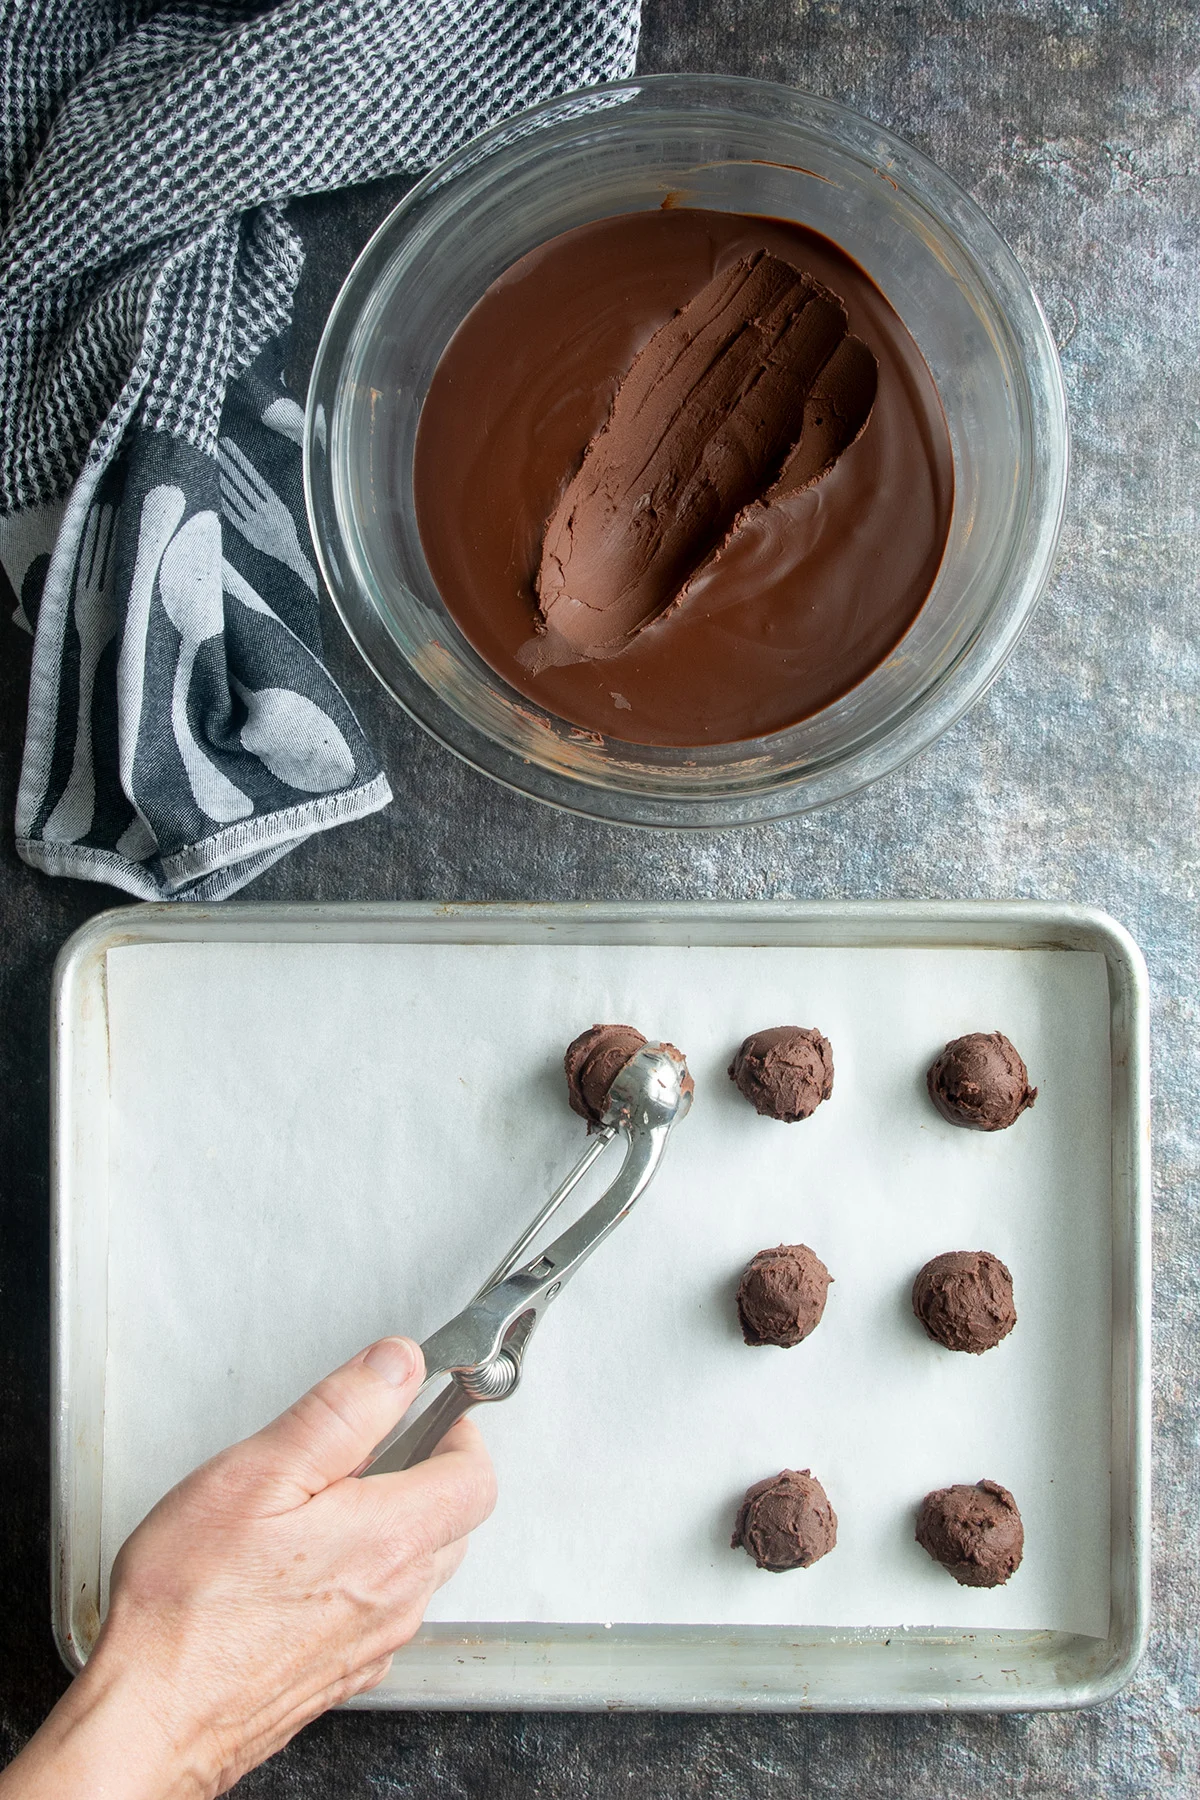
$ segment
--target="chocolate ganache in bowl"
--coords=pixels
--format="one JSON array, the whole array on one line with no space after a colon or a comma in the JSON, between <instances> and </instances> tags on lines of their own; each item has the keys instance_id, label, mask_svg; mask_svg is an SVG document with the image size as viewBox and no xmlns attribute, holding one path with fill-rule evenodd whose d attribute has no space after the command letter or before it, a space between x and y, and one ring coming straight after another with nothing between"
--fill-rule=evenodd
<instances>
[{"instance_id":1,"label":"chocolate ganache in bowl","mask_svg":"<svg viewBox=\"0 0 1200 1800\"><path fill-rule=\"evenodd\" d=\"M365 250L335 306L313 371L306 428L305 482L322 571L351 634L386 687L426 728L478 768L536 797L627 824L718 825L786 815L846 794L916 754L983 692L1014 644L1048 576L1066 488L1066 433L1060 370L1041 312L1015 260L970 200L921 156L845 109L767 84L688 76L647 78L551 103L479 139L409 193Z\"/></svg>"}]
</instances>

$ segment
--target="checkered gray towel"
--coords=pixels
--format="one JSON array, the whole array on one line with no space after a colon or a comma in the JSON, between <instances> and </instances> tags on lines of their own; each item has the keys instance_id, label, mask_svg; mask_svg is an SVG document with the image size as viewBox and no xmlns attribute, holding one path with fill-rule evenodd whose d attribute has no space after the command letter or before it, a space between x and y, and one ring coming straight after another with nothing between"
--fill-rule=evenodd
<instances>
[{"instance_id":1,"label":"checkered gray towel","mask_svg":"<svg viewBox=\"0 0 1200 1800\"><path fill-rule=\"evenodd\" d=\"M638 32L638 0L111 0L0 0L0 558L21 600L15 618L36 633L16 834L21 855L45 871L102 880L144 897L222 898L313 832L377 809L391 798L386 777L321 659L316 578L301 499L299 405L282 384L283 340L303 252L284 214L287 198L429 164L495 120L553 94L633 72Z\"/></svg>"}]
</instances>

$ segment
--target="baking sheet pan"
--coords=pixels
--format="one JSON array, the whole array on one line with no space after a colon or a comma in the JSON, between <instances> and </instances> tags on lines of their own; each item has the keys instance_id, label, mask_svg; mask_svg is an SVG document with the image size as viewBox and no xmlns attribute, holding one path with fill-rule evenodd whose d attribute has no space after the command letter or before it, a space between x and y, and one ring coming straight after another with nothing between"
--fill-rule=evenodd
<instances>
[{"instance_id":1,"label":"baking sheet pan","mask_svg":"<svg viewBox=\"0 0 1200 1800\"><path fill-rule=\"evenodd\" d=\"M1125 1144L1142 1080L1137 955L1110 922L1068 908L799 908L241 909L198 922L194 913L118 915L63 972L67 1010L103 963L105 1166L103 1377L84 1356L77 1387L103 1401L97 1492L63 1554L86 1550L93 1610L116 1545L158 1493L207 1452L256 1425L334 1361L386 1329L428 1331L458 1306L573 1156L578 1126L561 1101L560 1043L595 1017L628 1017L688 1048L701 1094L651 1194L549 1317L519 1396L482 1416L501 1475L502 1505L376 1704L980 1705L1076 1704L1113 1679L1137 1648L1141 1546L1129 1530L1138 1456L1112 1457L1113 1429L1141 1428L1120 1388L1141 1254ZM1027 1561L1006 1590L961 1591L911 1543L911 1511L927 1487L987 1473L1015 1488L1027 1523ZM942 1125L919 1093L922 1068L948 1035L996 1024L1016 1038L1044 1089L1037 1109L1013 1132L987 1140ZM925 1256L959 1246L994 1248L1014 1269L1021 1323L1008 1343L981 1359L950 1357L925 1341L907 1309L907 1286ZM841 1517L840 1547L811 1572L771 1578L728 1550L729 1515L745 1483L786 1463L819 1472ZM740 1035L779 1013L825 1029L838 1059L834 1099L802 1127L758 1121L722 1076ZM733 1283L752 1250L781 1239L812 1242L837 1277L823 1327L794 1353L747 1352L731 1325ZM79 1646L92 1615L78 1597L59 1635ZM94 1193L71 1204L73 1227L101 1208Z\"/></svg>"}]
</instances>

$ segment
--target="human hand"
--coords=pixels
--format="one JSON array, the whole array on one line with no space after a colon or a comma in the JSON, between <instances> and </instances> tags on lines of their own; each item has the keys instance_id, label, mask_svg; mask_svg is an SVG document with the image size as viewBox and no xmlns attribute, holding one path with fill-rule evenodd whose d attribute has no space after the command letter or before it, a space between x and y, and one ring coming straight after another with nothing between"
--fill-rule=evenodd
<instances>
[{"instance_id":1,"label":"human hand","mask_svg":"<svg viewBox=\"0 0 1200 1800\"><path fill-rule=\"evenodd\" d=\"M86 1668L21 1757L0 1778L0 1800L28 1800L73 1791L130 1800L217 1795L323 1711L376 1684L387 1672L393 1652L412 1637L434 1592L463 1559L467 1534L487 1517L494 1502L494 1477L482 1440L469 1420L454 1426L430 1461L403 1472L356 1480L351 1474L411 1403L423 1374L419 1348L405 1339L385 1339L334 1372L261 1432L213 1458L165 1496L130 1537L113 1564L108 1615Z\"/></svg>"}]
</instances>

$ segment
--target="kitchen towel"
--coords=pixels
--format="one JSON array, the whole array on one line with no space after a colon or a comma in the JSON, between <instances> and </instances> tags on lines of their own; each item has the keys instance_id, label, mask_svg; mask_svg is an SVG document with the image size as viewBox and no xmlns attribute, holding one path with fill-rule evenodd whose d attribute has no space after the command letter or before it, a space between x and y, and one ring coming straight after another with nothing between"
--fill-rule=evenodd
<instances>
[{"instance_id":1,"label":"kitchen towel","mask_svg":"<svg viewBox=\"0 0 1200 1800\"><path fill-rule=\"evenodd\" d=\"M0 0L0 558L19 599L14 621L34 631L29 707L16 825L20 855L46 872L100 880L146 898L218 899L242 886L306 836L387 804L389 781L321 658L317 579L301 490L301 406L283 382L285 335L303 252L285 211L289 198L429 165L492 123L548 96L633 73L639 26L638 0L242 0Z\"/></svg>"}]
</instances>

